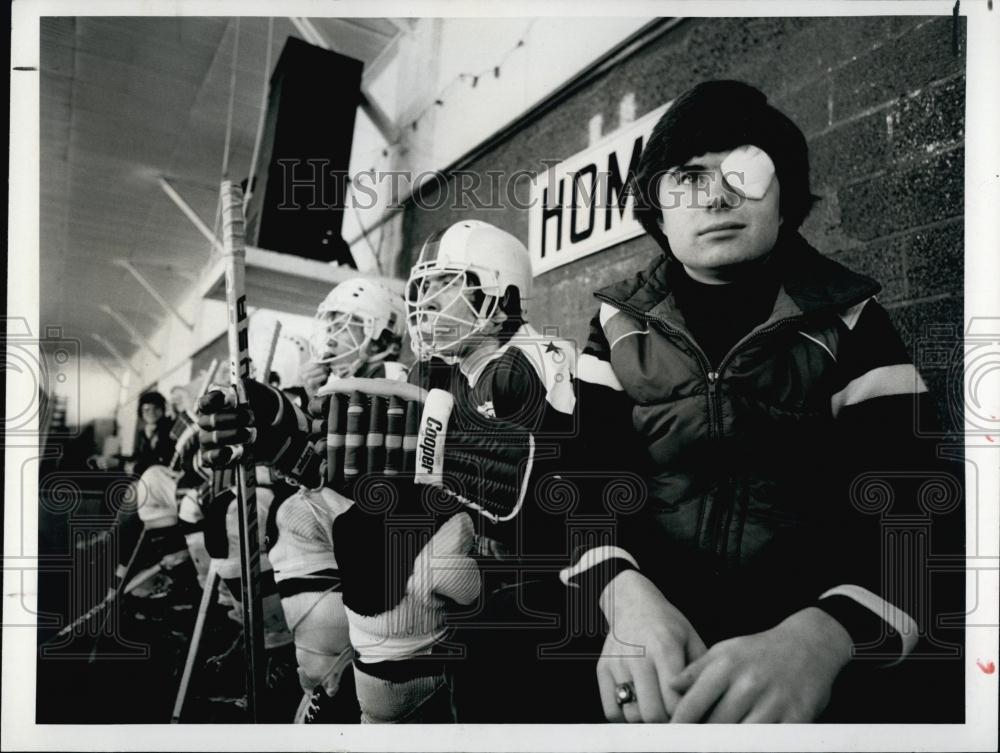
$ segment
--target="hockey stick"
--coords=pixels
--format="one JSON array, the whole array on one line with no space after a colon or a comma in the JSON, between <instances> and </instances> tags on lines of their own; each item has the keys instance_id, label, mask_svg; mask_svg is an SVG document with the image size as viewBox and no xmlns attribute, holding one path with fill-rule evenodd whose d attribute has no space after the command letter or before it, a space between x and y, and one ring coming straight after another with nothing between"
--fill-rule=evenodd
<instances>
[{"instance_id":1,"label":"hockey stick","mask_svg":"<svg viewBox=\"0 0 1000 753\"><path fill-rule=\"evenodd\" d=\"M110 593L100 602L81 615L72 622L61 629L50 641L68 635L80 625L84 624L110 605L117 597L117 592ZM120 592L126 595L130 594L136 588L163 570L160 565L156 565L137 575L129 581Z\"/></svg>"},{"instance_id":2,"label":"hockey stick","mask_svg":"<svg viewBox=\"0 0 1000 753\"><path fill-rule=\"evenodd\" d=\"M214 598L218 581L218 574L214 560L210 564L194 629L181 680L172 713L171 723L178 723L186 700L187 691L193 671L205 625L208 610Z\"/></svg>"},{"instance_id":3,"label":"hockey stick","mask_svg":"<svg viewBox=\"0 0 1000 753\"><path fill-rule=\"evenodd\" d=\"M198 397L203 396L208 390L218 370L219 363L218 359L213 358L206 370L199 390ZM195 400L195 404L197 404L197 400Z\"/></svg>"},{"instance_id":4,"label":"hockey stick","mask_svg":"<svg viewBox=\"0 0 1000 753\"><path fill-rule=\"evenodd\" d=\"M195 404L208 390L218 366L218 359L213 359L208 368L199 389L198 393L195 397ZM179 471L182 458L182 453L183 447L178 447L175 452L170 464L168 467L175 472ZM194 413L190 408L185 411L189 421L189 426L197 427L197 419Z\"/></svg>"},{"instance_id":5,"label":"hockey stick","mask_svg":"<svg viewBox=\"0 0 1000 753\"><path fill-rule=\"evenodd\" d=\"M133 570L138 560L138 556L145 538L146 534L145 528L140 534L127 564L125 570L114 591L106 597L104 601L71 625L70 629L81 622L90 615L96 614L98 610L105 610L117 602L125 588L129 583L133 574ZM106 611L97 633L96 639L88 660L91 664L95 661L103 632L111 615L111 611Z\"/></svg>"},{"instance_id":6,"label":"hockey stick","mask_svg":"<svg viewBox=\"0 0 1000 753\"><path fill-rule=\"evenodd\" d=\"M248 445L237 448L234 459L239 465L236 485L241 565L241 577L244 635L245 639L247 708L250 719L256 722L258 704L264 681L264 661L263 622L260 581L261 573L256 494L256 476L252 453ZM245 382L249 377L249 340L247 308L245 289L245 253L243 205L241 188L227 180L221 186L223 241L228 319L228 338L231 379L238 407L248 405Z\"/></svg>"},{"instance_id":7,"label":"hockey stick","mask_svg":"<svg viewBox=\"0 0 1000 753\"><path fill-rule=\"evenodd\" d=\"M261 381L265 383L269 383L271 367L275 353L277 344L282 327L282 322L276 319L275 326L266 359L263 367Z\"/></svg>"}]
</instances>

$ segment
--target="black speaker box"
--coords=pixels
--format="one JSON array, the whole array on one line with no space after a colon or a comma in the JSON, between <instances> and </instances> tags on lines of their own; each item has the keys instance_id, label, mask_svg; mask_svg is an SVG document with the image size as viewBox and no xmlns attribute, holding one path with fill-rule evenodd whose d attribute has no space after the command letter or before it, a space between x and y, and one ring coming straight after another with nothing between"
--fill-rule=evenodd
<instances>
[{"instance_id":1,"label":"black speaker box","mask_svg":"<svg viewBox=\"0 0 1000 753\"><path fill-rule=\"evenodd\" d=\"M268 104L251 199L247 207L246 237L249 245L322 261L356 266L340 233L349 186L347 178L356 112L360 100L362 62L289 37L271 76Z\"/></svg>"}]
</instances>

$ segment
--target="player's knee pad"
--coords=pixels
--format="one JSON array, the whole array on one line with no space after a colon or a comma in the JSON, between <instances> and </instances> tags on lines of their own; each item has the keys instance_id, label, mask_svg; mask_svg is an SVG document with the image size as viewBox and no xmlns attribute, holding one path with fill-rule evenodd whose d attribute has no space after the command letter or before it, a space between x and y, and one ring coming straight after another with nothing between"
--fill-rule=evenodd
<instances>
[{"instance_id":1,"label":"player's knee pad","mask_svg":"<svg viewBox=\"0 0 1000 753\"><path fill-rule=\"evenodd\" d=\"M204 513L200 501L200 493L199 489L193 488L188 488L177 492L180 498L179 507L179 517L181 521L193 525L199 525L204 519Z\"/></svg>"},{"instance_id":2,"label":"player's knee pad","mask_svg":"<svg viewBox=\"0 0 1000 753\"><path fill-rule=\"evenodd\" d=\"M339 592L340 578L333 547L332 532L333 520L351 505L351 501L328 489L316 491L301 490L283 503L276 514L277 541L269 553L286 618L294 636L301 685L307 691L321 684L329 696L337 691L343 671L349 666L352 654L342 596Z\"/></svg>"},{"instance_id":3,"label":"player's knee pad","mask_svg":"<svg viewBox=\"0 0 1000 753\"><path fill-rule=\"evenodd\" d=\"M334 695L339 687L342 674L349 668L353 653L350 643L347 616L344 610L342 594L335 592L318 593L313 591L304 591L297 593L283 595L282 604L286 620L291 629L295 644L301 685L306 692L321 684L328 695Z\"/></svg>"},{"instance_id":4,"label":"player's knee pad","mask_svg":"<svg viewBox=\"0 0 1000 753\"><path fill-rule=\"evenodd\" d=\"M176 481L165 466L153 465L144 472L135 486L137 511L140 519L147 530L169 527L178 524L178 504L176 498Z\"/></svg>"}]
</instances>

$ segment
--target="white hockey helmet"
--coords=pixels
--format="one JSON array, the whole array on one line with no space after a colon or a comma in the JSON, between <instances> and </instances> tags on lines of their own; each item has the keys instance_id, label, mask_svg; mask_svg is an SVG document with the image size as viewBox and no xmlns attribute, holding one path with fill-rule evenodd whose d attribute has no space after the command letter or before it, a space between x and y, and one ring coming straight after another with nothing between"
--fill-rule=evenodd
<instances>
[{"instance_id":1,"label":"white hockey helmet","mask_svg":"<svg viewBox=\"0 0 1000 753\"><path fill-rule=\"evenodd\" d=\"M363 277L357 277L343 282L335 287L318 307L310 344L313 361L330 364L332 372L340 376L350 375L365 362L377 361L398 353L401 340L405 330L405 306L402 297L381 282ZM380 347L374 354L369 347L376 342Z\"/></svg>"},{"instance_id":2,"label":"white hockey helmet","mask_svg":"<svg viewBox=\"0 0 1000 753\"><path fill-rule=\"evenodd\" d=\"M498 311L523 317L531 294L532 276L529 252L515 236L488 223L476 220L463 220L435 233L427 239L410 274L407 289L407 321L413 349L420 358L453 355L461 343L489 327Z\"/></svg>"}]
</instances>

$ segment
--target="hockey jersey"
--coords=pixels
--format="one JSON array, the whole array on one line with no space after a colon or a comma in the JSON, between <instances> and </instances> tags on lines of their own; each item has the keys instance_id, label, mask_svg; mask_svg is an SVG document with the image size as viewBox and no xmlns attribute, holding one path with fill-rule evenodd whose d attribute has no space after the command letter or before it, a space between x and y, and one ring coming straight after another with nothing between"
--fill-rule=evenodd
<instances>
[{"instance_id":1,"label":"hockey jersey","mask_svg":"<svg viewBox=\"0 0 1000 753\"><path fill-rule=\"evenodd\" d=\"M490 418L497 418L517 424L534 432L544 434L547 423L557 424L560 416L571 417L576 403L572 383L576 361L576 348L571 342L552 337L545 338L525 323L508 340L493 351L475 355L461 364L435 359L417 364L411 369L409 381L427 389L440 388L452 393L464 427L483 426Z\"/></svg>"},{"instance_id":2,"label":"hockey jersey","mask_svg":"<svg viewBox=\"0 0 1000 753\"><path fill-rule=\"evenodd\" d=\"M441 388L453 395L455 429L466 432L496 433L492 422L497 419L513 423L532 432L535 440L536 456L549 459L546 467L557 467L560 448L573 433L575 401L573 382L576 368L577 350L572 342L540 334L528 324L523 324L510 338L493 351L476 354L461 363L448 363L437 358L417 364L411 369L409 381L427 389ZM495 523L483 516L476 516L479 553L507 558L545 557L560 554L561 545L564 516L548 514L553 510L540 495L552 490L551 473L531 486L535 491L517 516L510 521Z\"/></svg>"}]
</instances>

